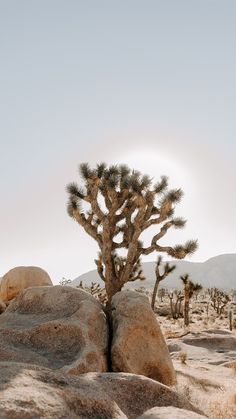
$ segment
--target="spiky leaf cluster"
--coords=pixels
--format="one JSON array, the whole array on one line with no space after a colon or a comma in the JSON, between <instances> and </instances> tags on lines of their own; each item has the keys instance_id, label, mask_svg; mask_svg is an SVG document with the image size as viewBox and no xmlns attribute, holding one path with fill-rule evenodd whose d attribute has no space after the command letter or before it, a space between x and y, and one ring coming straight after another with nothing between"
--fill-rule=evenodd
<instances>
[{"instance_id":1,"label":"spiky leaf cluster","mask_svg":"<svg viewBox=\"0 0 236 419\"><path fill-rule=\"evenodd\" d=\"M192 298L193 294L196 292L200 291L202 289L202 285L198 283L196 283L190 280L189 274L185 274L181 276L180 277L185 287L186 290L187 288L189 298Z\"/></svg>"},{"instance_id":2,"label":"spiky leaf cluster","mask_svg":"<svg viewBox=\"0 0 236 419\"><path fill-rule=\"evenodd\" d=\"M168 275L176 269L176 265L173 265L168 262L167 262L163 264L163 261L162 256L158 256L158 258L156 264L156 278L157 278L159 282L166 278ZM163 272L161 273L160 271L161 267Z\"/></svg>"}]
</instances>

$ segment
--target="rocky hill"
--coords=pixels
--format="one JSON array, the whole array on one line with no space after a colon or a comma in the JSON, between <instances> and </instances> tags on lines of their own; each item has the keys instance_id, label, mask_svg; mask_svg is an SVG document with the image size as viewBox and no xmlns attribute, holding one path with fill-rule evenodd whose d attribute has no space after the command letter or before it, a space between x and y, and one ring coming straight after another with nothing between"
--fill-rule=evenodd
<instances>
[{"instance_id":1,"label":"rocky hill","mask_svg":"<svg viewBox=\"0 0 236 419\"><path fill-rule=\"evenodd\" d=\"M226 289L236 289L236 254L223 254L209 259L204 262L192 262L179 260L173 261L177 268L163 283L163 285L169 288L176 288L181 287L181 283L179 279L179 276L185 273L189 273L193 281L198 282L205 287L216 287ZM143 262L143 268L146 279L145 281L137 281L128 285L132 288L138 288L140 285L150 289L153 285L155 277L154 268L155 262ZM102 282L99 277L96 270L93 270L81 275L73 281L73 284L78 284L81 280L88 285L92 282Z\"/></svg>"}]
</instances>

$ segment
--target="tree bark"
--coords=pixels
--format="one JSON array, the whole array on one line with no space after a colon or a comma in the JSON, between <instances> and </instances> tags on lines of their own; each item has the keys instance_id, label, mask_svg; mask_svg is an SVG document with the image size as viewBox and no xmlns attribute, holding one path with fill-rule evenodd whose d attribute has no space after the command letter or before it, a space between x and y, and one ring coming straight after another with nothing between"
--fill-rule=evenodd
<instances>
[{"instance_id":1,"label":"tree bark","mask_svg":"<svg viewBox=\"0 0 236 419\"><path fill-rule=\"evenodd\" d=\"M151 306L153 311L154 311L156 298L157 293L159 284L160 283L160 279L158 277L155 282L154 288L153 290L152 297Z\"/></svg>"},{"instance_id":2,"label":"tree bark","mask_svg":"<svg viewBox=\"0 0 236 419\"><path fill-rule=\"evenodd\" d=\"M189 286L187 283L185 289L185 293L184 310L184 320L185 326L188 326L189 324L189 305L190 301L189 294Z\"/></svg>"}]
</instances>

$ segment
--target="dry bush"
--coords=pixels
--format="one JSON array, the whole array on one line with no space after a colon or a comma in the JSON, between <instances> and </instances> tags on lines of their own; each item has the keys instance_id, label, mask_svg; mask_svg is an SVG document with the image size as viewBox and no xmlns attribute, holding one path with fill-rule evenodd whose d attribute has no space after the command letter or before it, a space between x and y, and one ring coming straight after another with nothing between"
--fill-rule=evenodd
<instances>
[{"instance_id":1,"label":"dry bush","mask_svg":"<svg viewBox=\"0 0 236 419\"><path fill-rule=\"evenodd\" d=\"M190 385L184 385L181 389L180 393L185 397L186 397L189 402L193 401L192 400L192 395L191 390L189 386Z\"/></svg>"},{"instance_id":2,"label":"dry bush","mask_svg":"<svg viewBox=\"0 0 236 419\"><path fill-rule=\"evenodd\" d=\"M225 390L215 383L205 378L199 378L191 376L191 377L183 373L178 372L178 384L177 389L178 393L183 395L196 407L201 411L210 419L236 419L236 392L231 390Z\"/></svg>"},{"instance_id":3,"label":"dry bush","mask_svg":"<svg viewBox=\"0 0 236 419\"><path fill-rule=\"evenodd\" d=\"M84 286L82 281L80 281L80 284L76 287L86 291L89 293L103 305L105 306L107 302L107 297L105 288L101 288L100 284L96 283L97 282L92 282L90 286Z\"/></svg>"},{"instance_id":4,"label":"dry bush","mask_svg":"<svg viewBox=\"0 0 236 419\"><path fill-rule=\"evenodd\" d=\"M185 351L181 351L179 354L179 355L178 359L180 360L182 364L186 364L187 358L187 353Z\"/></svg>"},{"instance_id":5,"label":"dry bush","mask_svg":"<svg viewBox=\"0 0 236 419\"><path fill-rule=\"evenodd\" d=\"M228 391L229 392L222 391L216 395L214 399L211 398L209 401L206 401L207 403L205 412L208 414L209 418L214 419L235 419L236 417L236 393Z\"/></svg>"},{"instance_id":6,"label":"dry bush","mask_svg":"<svg viewBox=\"0 0 236 419\"><path fill-rule=\"evenodd\" d=\"M236 361L235 361L230 364L230 368L232 368L234 373L236 374ZM235 402L236 404L236 399Z\"/></svg>"}]
</instances>

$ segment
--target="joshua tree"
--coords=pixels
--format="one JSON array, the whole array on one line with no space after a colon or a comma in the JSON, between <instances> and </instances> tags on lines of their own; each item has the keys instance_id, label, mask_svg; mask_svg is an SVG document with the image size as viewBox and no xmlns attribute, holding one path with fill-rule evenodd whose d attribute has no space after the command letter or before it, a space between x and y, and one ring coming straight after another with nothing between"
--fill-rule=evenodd
<instances>
[{"instance_id":1,"label":"joshua tree","mask_svg":"<svg viewBox=\"0 0 236 419\"><path fill-rule=\"evenodd\" d=\"M184 298L184 296L181 291L178 291L174 292L172 291L168 294L170 302L171 315L173 319L178 319L181 315L182 317L182 309L181 311L182 306L182 302ZM174 299L174 294L175 296L175 302Z\"/></svg>"},{"instance_id":2,"label":"joshua tree","mask_svg":"<svg viewBox=\"0 0 236 419\"><path fill-rule=\"evenodd\" d=\"M174 218L174 207L181 199L183 193L181 189L173 190L167 190L168 184L166 177L162 177L159 183L152 185L151 179L146 175L142 175L137 171L132 171L125 165L107 167L104 163L97 165L95 169L91 169L87 163L82 163L79 168L80 174L83 180L83 189L75 183L71 183L66 187L69 194L68 213L75 221L79 223L92 238L97 241L100 252L96 261L98 273L104 281L108 299L108 310L113 295L122 289L125 283L143 278L140 262L140 257L156 252L165 253L174 258L181 259L195 251L197 247L197 242L192 240L188 241L183 245L169 246L159 244L159 240L164 237L171 227L178 228L184 227L186 221L181 218ZM141 242L142 235L147 229L154 226L160 226L149 244L145 245ZM125 256L121 256L118 252L124 248ZM84 209L81 203L85 204Z\"/></svg>"},{"instance_id":3,"label":"joshua tree","mask_svg":"<svg viewBox=\"0 0 236 419\"><path fill-rule=\"evenodd\" d=\"M166 293L166 289L164 288L160 288L158 291L158 297L159 297L161 302L163 302L163 298L165 297Z\"/></svg>"},{"instance_id":4,"label":"joshua tree","mask_svg":"<svg viewBox=\"0 0 236 419\"><path fill-rule=\"evenodd\" d=\"M184 285L184 320L185 326L188 326L189 324L189 307L190 301L194 293L199 291L203 288L202 287L201 285L197 283L193 283L189 278L189 275L187 274L180 276L180 278L182 281Z\"/></svg>"},{"instance_id":5,"label":"joshua tree","mask_svg":"<svg viewBox=\"0 0 236 419\"><path fill-rule=\"evenodd\" d=\"M160 269L162 261L162 257L160 255L157 260L156 265L155 272L156 278L153 291L152 296L151 306L154 311L155 305L156 297L159 285L159 283L165 279L169 274L175 270L176 266L174 265L171 266L168 262L165 263L163 267L163 272L161 275L160 270Z\"/></svg>"},{"instance_id":6,"label":"joshua tree","mask_svg":"<svg viewBox=\"0 0 236 419\"><path fill-rule=\"evenodd\" d=\"M230 298L228 294L219 289L215 287L216 288L212 288L208 289L211 301L211 305L218 315L222 314L224 308L230 300Z\"/></svg>"}]
</instances>

